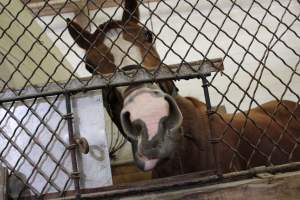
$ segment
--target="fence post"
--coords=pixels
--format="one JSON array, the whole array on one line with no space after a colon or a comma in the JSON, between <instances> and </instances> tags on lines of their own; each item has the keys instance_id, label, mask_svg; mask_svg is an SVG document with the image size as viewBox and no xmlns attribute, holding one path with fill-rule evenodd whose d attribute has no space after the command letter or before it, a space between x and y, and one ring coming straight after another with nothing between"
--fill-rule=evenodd
<instances>
[{"instance_id":1,"label":"fence post","mask_svg":"<svg viewBox=\"0 0 300 200\"><path fill-rule=\"evenodd\" d=\"M208 86L209 88L209 83L207 79L205 78L208 76L210 76L210 74L206 74L202 76L201 75L202 82L202 86L204 91L205 99L207 110L208 119L209 129L209 141L212 145L213 154L214 156L214 160L216 168L217 175L220 177L221 177L223 173L222 170L220 160L218 145L220 141L219 140L215 134L215 133L212 127L212 121L211 116L214 112L212 109L209 93Z\"/></svg>"},{"instance_id":2,"label":"fence post","mask_svg":"<svg viewBox=\"0 0 300 200\"><path fill-rule=\"evenodd\" d=\"M81 194L80 193L80 185L79 181L80 177L80 173L78 170L76 154L76 147L77 145L74 138L73 121L73 115L71 105L70 93L65 93L64 96L65 96L66 106L66 115L64 116L65 120L67 120L68 127L69 141L69 149L71 154L72 166L72 170L73 170L72 174L72 178L74 181L76 195L76 199L80 199Z\"/></svg>"},{"instance_id":3,"label":"fence post","mask_svg":"<svg viewBox=\"0 0 300 200\"><path fill-rule=\"evenodd\" d=\"M7 184L8 173L7 168L0 165L0 199L6 200L7 198L7 188L8 186L7 187L8 182Z\"/></svg>"}]
</instances>

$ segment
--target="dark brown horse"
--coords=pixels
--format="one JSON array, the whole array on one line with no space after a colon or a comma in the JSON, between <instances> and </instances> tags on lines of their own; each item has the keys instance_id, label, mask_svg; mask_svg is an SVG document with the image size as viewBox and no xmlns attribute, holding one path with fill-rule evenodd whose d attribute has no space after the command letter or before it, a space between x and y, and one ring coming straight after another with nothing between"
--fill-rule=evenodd
<instances>
[{"instance_id":1,"label":"dark brown horse","mask_svg":"<svg viewBox=\"0 0 300 200\"><path fill-rule=\"evenodd\" d=\"M133 86L103 89L104 104L112 119L122 133L132 144L133 155L137 166L144 170L154 170L154 175L161 177L202 170L212 169L214 165L212 146L208 144L210 131L216 134L219 141L216 154L221 158L221 165L224 172L252 167L260 165L279 164L295 160L300 160L300 150L298 146L300 133L300 110L299 105L288 101L274 101L264 104L257 108L250 110L247 116L243 113L228 115L215 114L210 117L210 124L208 119L205 104L193 98L178 96L176 88L172 81L165 81L158 84L141 84ZM111 73L118 69L126 71L140 67L154 69L162 63L154 46L154 34L139 23L139 14L137 2L126 0L122 20L116 21L111 20L99 26L93 34L84 30L77 24L68 20L68 26L69 32L79 46L86 50L86 69L92 73L99 73L104 74Z\"/></svg>"}]
</instances>

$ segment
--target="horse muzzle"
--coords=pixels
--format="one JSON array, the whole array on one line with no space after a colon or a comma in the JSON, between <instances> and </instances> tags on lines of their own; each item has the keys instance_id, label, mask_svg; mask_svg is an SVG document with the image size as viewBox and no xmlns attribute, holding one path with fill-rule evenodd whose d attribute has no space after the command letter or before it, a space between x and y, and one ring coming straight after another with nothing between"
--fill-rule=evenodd
<instances>
[{"instance_id":1,"label":"horse muzzle","mask_svg":"<svg viewBox=\"0 0 300 200\"><path fill-rule=\"evenodd\" d=\"M158 162L158 161L167 157L171 154L178 138L178 134L180 134L180 128L182 124L182 115L173 97L156 88L147 88L143 87L131 92L125 99L123 108L120 117L123 129L133 146L133 151L136 162L141 169L146 170L150 170L154 168Z\"/></svg>"}]
</instances>

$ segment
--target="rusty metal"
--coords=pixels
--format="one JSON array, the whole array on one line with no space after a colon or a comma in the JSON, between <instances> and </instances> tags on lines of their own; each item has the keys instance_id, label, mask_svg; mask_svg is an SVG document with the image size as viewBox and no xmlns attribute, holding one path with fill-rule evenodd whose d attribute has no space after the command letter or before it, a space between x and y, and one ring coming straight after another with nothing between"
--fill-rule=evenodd
<instances>
[{"instance_id":1,"label":"rusty metal","mask_svg":"<svg viewBox=\"0 0 300 200\"><path fill-rule=\"evenodd\" d=\"M214 112L212 109L210 97L208 87L209 87L209 83L206 77L209 75L206 75L201 77L202 81L202 85L205 97L205 101L206 105L208 118L209 130L209 137L208 141L212 146L213 151L214 161L216 168L216 174L220 177L222 177L223 174L221 166L221 162L220 158L219 149L218 147L220 143L220 140L216 138L215 130L211 127L213 127L212 124L213 123L211 117Z\"/></svg>"},{"instance_id":2,"label":"rusty metal","mask_svg":"<svg viewBox=\"0 0 300 200\"><path fill-rule=\"evenodd\" d=\"M75 141L79 148L79 151L84 154L88 154L89 150L89 146L88 141L83 137L79 137L81 138L75 138Z\"/></svg>"},{"instance_id":3,"label":"rusty metal","mask_svg":"<svg viewBox=\"0 0 300 200\"><path fill-rule=\"evenodd\" d=\"M68 127L69 139L70 146L76 146L76 142L74 137L73 122L73 117L71 103L71 96L69 93L65 93L64 96L65 96L66 106L66 111L65 120L67 120ZM71 177L73 178L76 192L76 199L80 199L81 194L80 191L80 173L77 164L76 152L76 148L72 148L71 150L72 168L73 172Z\"/></svg>"},{"instance_id":4,"label":"rusty metal","mask_svg":"<svg viewBox=\"0 0 300 200\"><path fill-rule=\"evenodd\" d=\"M202 60L196 62L192 62L183 64L179 64L160 67L156 71L151 72L142 68L136 72L136 69L125 73L123 72L117 72L104 78L100 76L95 76L91 79L73 80L68 83L63 82L59 84L49 84L47 88L42 87L42 89L36 88L28 87L24 89L25 93L24 95L17 95L13 93L9 90L3 92L0 96L0 104L8 102L20 101L28 99L43 97L48 96L54 96L66 93L71 93L84 92L92 90L96 90L104 88L108 86L116 87L131 84L147 83L156 81L165 80L175 80L196 78L200 78L202 75L223 70L223 63L221 58L206 61Z\"/></svg>"},{"instance_id":5,"label":"rusty metal","mask_svg":"<svg viewBox=\"0 0 300 200\"><path fill-rule=\"evenodd\" d=\"M7 192L8 186L8 171L6 167L0 166L0 199L6 200L8 196L8 190Z\"/></svg>"}]
</instances>

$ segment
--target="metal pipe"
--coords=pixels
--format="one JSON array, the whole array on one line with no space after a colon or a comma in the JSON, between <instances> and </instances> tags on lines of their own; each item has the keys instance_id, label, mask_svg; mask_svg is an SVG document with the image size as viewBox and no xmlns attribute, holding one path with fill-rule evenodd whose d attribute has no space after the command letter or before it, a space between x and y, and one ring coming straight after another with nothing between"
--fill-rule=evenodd
<instances>
[{"instance_id":1,"label":"metal pipe","mask_svg":"<svg viewBox=\"0 0 300 200\"><path fill-rule=\"evenodd\" d=\"M70 93L65 93L66 109L66 115L64 116L65 120L67 120L68 127L69 141L72 164L72 168L73 172L72 173L72 179L74 180L74 184L76 193L76 199L80 199L81 194L80 193L80 185L79 181L80 177L80 173L78 170L76 154L76 146L77 146L74 139L73 120L73 115L71 106L71 102Z\"/></svg>"},{"instance_id":2,"label":"metal pipe","mask_svg":"<svg viewBox=\"0 0 300 200\"><path fill-rule=\"evenodd\" d=\"M222 177L222 173L223 174L221 166L219 153L218 148L219 141L216 136L212 126L212 121L211 116L213 113L210 99L208 87L209 87L209 83L207 79L205 78L208 76L210 76L210 74L208 74L201 77L202 81L202 86L204 91L205 99L207 110L208 119L209 129L209 140L212 145L214 160L216 166L217 174L220 177Z\"/></svg>"},{"instance_id":3,"label":"metal pipe","mask_svg":"<svg viewBox=\"0 0 300 200\"><path fill-rule=\"evenodd\" d=\"M153 82L167 80L177 80L184 79L201 78L205 74L212 72L217 72L222 70L223 66L222 59L213 59L209 61L201 61L203 60L188 63L180 65L180 64L159 67L159 70L151 73L150 71L145 70L141 67L139 71L142 73L136 75L135 78L129 79L124 77L124 72L118 72L111 77L112 81L110 80L104 80L103 77L99 76L98 80L100 80L97 84L93 85L84 85L88 84L89 80L82 81L84 86L82 85L70 88L69 89L63 88L63 83L61 84L62 88L58 89L49 92L37 91L39 93L27 94L23 95L4 98L0 98L0 104L3 103L19 101L35 98L50 96L54 96L67 93L72 93L83 92L101 89L108 87L114 87L125 86L131 84L151 83ZM189 68L193 67L200 66L200 69L196 72L195 72ZM179 72L170 72L171 68L172 70L181 69ZM129 72L125 72L130 75L130 70ZM135 70L132 71L135 73Z\"/></svg>"}]
</instances>

